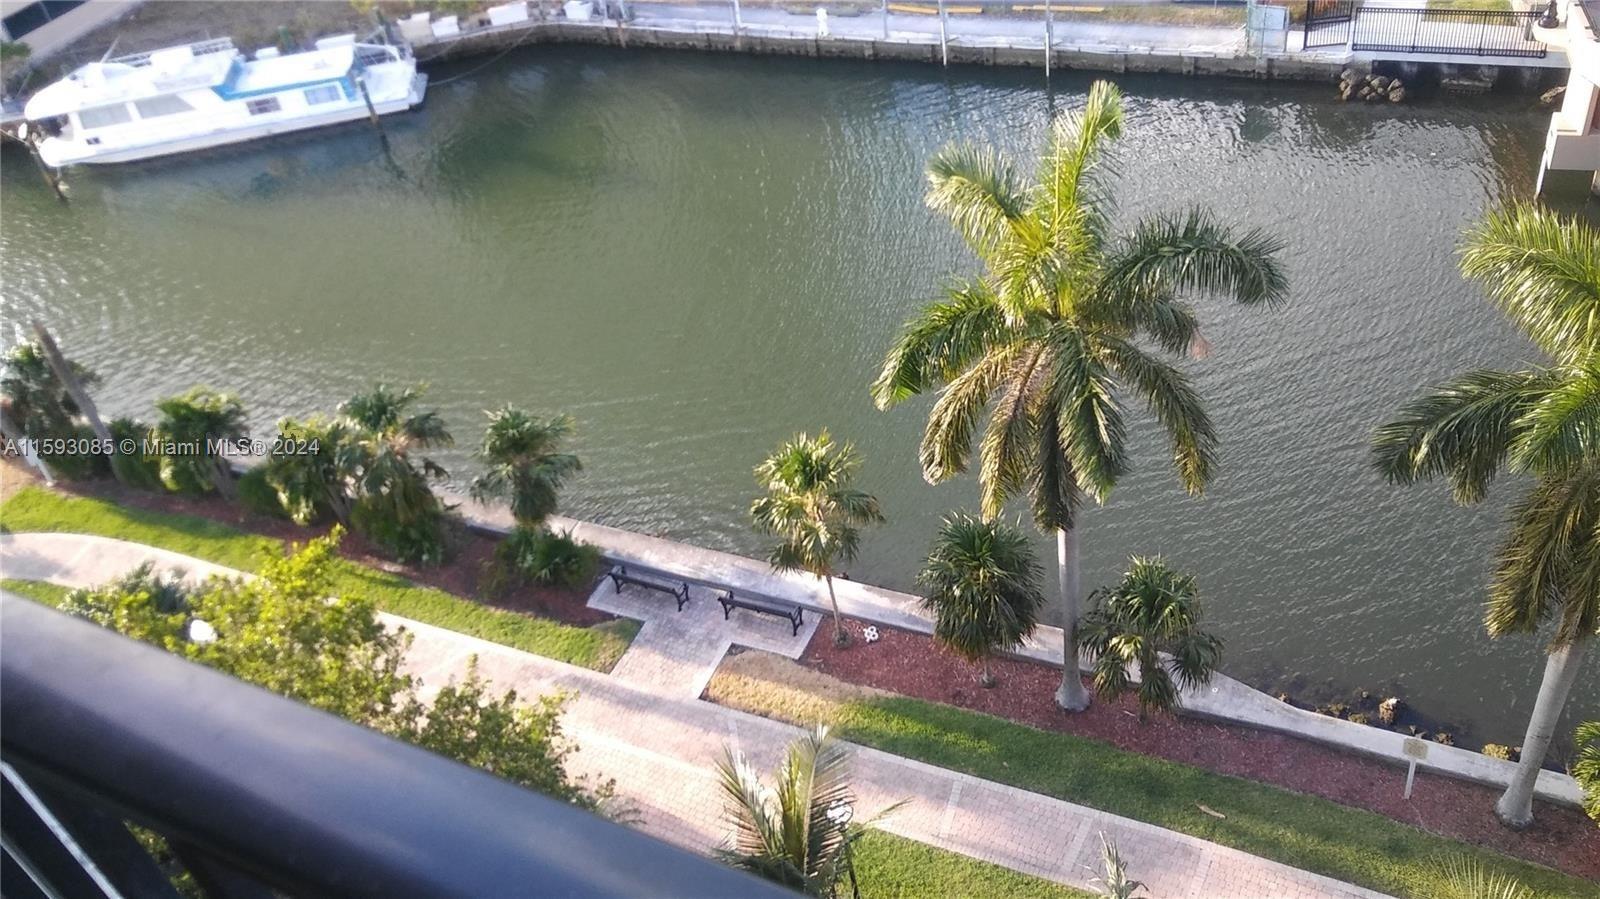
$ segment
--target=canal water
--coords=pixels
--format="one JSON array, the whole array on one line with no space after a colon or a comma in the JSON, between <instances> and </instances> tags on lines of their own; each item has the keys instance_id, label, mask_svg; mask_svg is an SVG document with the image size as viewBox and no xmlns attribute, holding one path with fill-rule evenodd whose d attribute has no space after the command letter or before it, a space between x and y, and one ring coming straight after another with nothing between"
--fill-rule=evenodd
<instances>
[{"instance_id":1,"label":"canal water","mask_svg":"<svg viewBox=\"0 0 1600 899\"><path fill-rule=\"evenodd\" d=\"M49 321L70 353L103 375L102 410L152 418L152 399L202 383L240 392L262 432L280 415L322 411L374 381L425 382L460 443L440 457L463 484L486 410L507 403L575 415L585 472L563 498L569 515L725 550L761 554L745 518L760 457L794 431L826 427L862 449L861 485L881 498L890 523L868 536L849 577L907 590L941 514L976 502L970 479L932 488L921 480L915 452L928 402L875 412L866 389L902 320L974 260L922 202L924 160L951 138L998 143L1025 160L1038 146L1049 116L1082 100L1090 77L1061 72L1048 92L1040 73L570 48L528 48L431 92L422 111L388 120L392 163L365 125L187 160L73 174L70 208L51 199L23 157L6 155L0 248L7 344L34 315ZM1478 508L1455 508L1442 488L1392 489L1367 468L1371 429L1424 384L1474 366L1517 366L1534 353L1454 270L1457 235L1499 197L1530 191L1548 118L1524 98L1493 97L1398 106L1338 105L1324 86L1127 76L1128 122L1114 177L1119 222L1199 202L1237 226L1267 228L1286 240L1293 305L1275 315L1198 302L1213 355L1189 366L1223 437L1221 477L1201 500L1178 489L1157 430L1141 419L1131 431L1137 470L1084 523L1085 584L1114 580L1130 553L1161 554L1200 577L1211 625L1227 639L1226 670L1266 688L1399 690L1424 712L1478 738L1518 743L1543 665L1537 638L1485 639L1479 617L1488 564L1515 481ZM1570 716L1600 717L1600 660L1581 675Z\"/></svg>"}]
</instances>

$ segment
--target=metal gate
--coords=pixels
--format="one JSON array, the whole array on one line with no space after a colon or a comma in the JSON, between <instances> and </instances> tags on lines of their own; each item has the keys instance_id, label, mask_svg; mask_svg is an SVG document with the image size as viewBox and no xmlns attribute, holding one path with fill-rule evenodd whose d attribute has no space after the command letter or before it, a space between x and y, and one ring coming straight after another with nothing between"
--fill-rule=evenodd
<instances>
[{"instance_id":1,"label":"metal gate","mask_svg":"<svg viewBox=\"0 0 1600 899\"><path fill-rule=\"evenodd\" d=\"M1352 24L1361 0L1307 0L1303 25L1303 48L1307 50L1326 47L1342 47L1350 43Z\"/></svg>"}]
</instances>

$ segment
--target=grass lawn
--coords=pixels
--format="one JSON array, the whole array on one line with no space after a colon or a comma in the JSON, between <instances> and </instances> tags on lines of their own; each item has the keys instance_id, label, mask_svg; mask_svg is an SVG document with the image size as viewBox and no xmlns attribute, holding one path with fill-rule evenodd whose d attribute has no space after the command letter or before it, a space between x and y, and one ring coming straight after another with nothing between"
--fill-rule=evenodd
<instances>
[{"instance_id":1,"label":"grass lawn","mask_svg":"<svg viewBox=\"0 0 1600 899\"><path fill-rule=\"evenodd\" d=\"M805 726L824 720L842 739L1207 839L1292 866L1400 896L1429 897L1443 894L1436 865L1451 854L1479 857L1488 869L1509 873L1547 896L1600 896L1600 887L1550 869L1427 833L1376 814L1305 795L1127 751L1073 735L1043 731L967 710L854 687L765 654L745 653L729 659L708 686L708 695L719 703ZM779 681L774 670L792 671L795 685ZM1199 810L1202 804L1227 816L1219 820ZM1129 858L1132 875L1138 877L1138 858Z\"/></svg>"},{"instance_id":2,"label":"grass lawn","mask_svg":"<svg viewBox=\"0 0 1600 899\"><path fill-rule=\"evenodd\" d=\"M586 628L498 609L415 583L403 577L342 559L333 568L334 587L340 591L369 597L384 611L565 662L607 672L626 649L640 625L623 618ZM15 532L71 532L113 537L163 548L243 571L254 571L264 556L281 553L278 541L197 517L128 508L97 499L67 496L36 486L21 490L0 505L0 528Z\"/></svg>"},{"instance_id":3,"label":"grass lawn","mask_svg":"<svg viewBox=\"0 0 1600 899\"><path fill-rule=\"evenodd\" d=\"M45 582L5 578L0 580L0 589L35 601L53 607L59 606L72 589Z\"/></svg>"},{"instance_id":4,"label":"grass lawn","mask_svg":"<svg viewBox=\"0 0 1600 899\"><path fill-rule=\"evenodd\" d=\"M1096 895L875 829L870 831L856 845L855 865L863 895L872 899L922 899L933 896L1004 897L1008 899L1085 899Z\"/></svg>"}]
</instances>

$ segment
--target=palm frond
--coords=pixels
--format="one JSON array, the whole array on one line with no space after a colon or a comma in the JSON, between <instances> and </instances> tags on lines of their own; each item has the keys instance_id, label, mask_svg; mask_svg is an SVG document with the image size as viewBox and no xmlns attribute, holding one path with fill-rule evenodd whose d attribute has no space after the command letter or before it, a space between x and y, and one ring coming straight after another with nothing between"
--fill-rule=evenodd
<instances>
[{"instance_id":1,"label":"palm frond","mask_svg":"<svg viewBox=\"0 0 1600 899\"><path fill-rule=\"evenodd\" d=\"M952 287L944 300L931 304L910 321L887 355L881 372L870 389L878 409L885 409L936 386L947 384L980 357L1003 341L1008 333L1004 314L992 290L984 281L972 281Z\"/></svg>"},{"instance_id":2,"label":"palm frond","mask_svg":"<svg viewBox=\"0 0 1600 899\"><path fill-rule=\"evenodd\" d=\"M1600 355L1591 354L1582 365L1569 367L1549 373L1561 380L1531 404L1517 424L1520 434L1510 454L1515 467L1525 471L1551 471L1577 465L1600 454Z\"/></svg>"},{"instance_id":3,"label":"palm frond","mask_svg":"<svg viewBox=\"0 0 1600 899\"><path fill-rule=\"evenodd\" d=\"M958 144L945 147L934 155L927 167L928 189L925 201L930 208L946 216L975 252L982 257L991 253L1007 238L1013 222L1023 216L1025 205L1014 169L1004 155L994 148Z\"/></svg>"},{"instance_id":4,"label":"palm frond","mask_svg":"<svg viewBox=\"0 0 1600 899\"><path fill-rule=\"evenodd\" d=\"M1186 491L1192 495L1202 494L1214 468L1217 439L1200 397L1181 371L1145 353L1131 343L1116 338L1102 338L1101 345L1109 367L1130 384L1146 403L1166 431L1171 442L1174 466Z\"/></svg>"},{"instance_id":5,"label":"palm frond","mask_svg":"<svg viewBox=\"0 0 1600 899\"><path fill-rule=\"evenodd\" d=\"M1592 462L1568 472L1544 475L1513 509L1511 528L1498 553L1485 614L1486 627L1491 636L1536 630L1547 618L1556 617L1558 622L1551 645L1558 646L1596 635L1600 622L1600 550L1600 463Z\"/></svg>"},{"instance_id":6,"label":"palm frond","mask_svg":"<svg viewBox=\"0 0 1600 899\"><path fill-rule=\"evenodd\" d=\"M1124 424L1121 409L1115 395L1115 381L1076 329L1062 326L1052 330L1052 369L1050 373L1049 404L1059 423L1060 448L1070 462L1080 490L1102 503L1127 467Z\"/></svg>"},{"instance_id":7,"label":"palm frond","mask_svg":"<svg viewBox=\"0 0 1600 899\"><path fill-rule=\"evenodd\" d=\"M1466 504L1480 501L1522 432L1522 422L1525 415L1554 383L1543 373L1481 370L1468 373L1402 406L1397 416L1377 429L1372 442L1372 464L1390 483L1407 484L1436 477L1449 478L1456 501Z\"/></svg>"},{"instance_id":8,"label":"palm frond","mask_svg":"<svg viewBox=\"0 0 1600 899\"><path fill-rule=\"evenodd\" d=\"M1287 302L1287 280L1276 258L1283 248L1282 241L1258 229L1237 237L1204 210L1194 208L1181 217L1159 216L1143 221L1107 263L1101 289L1113 295L1154 296L1191 290L1232 298L1244 305L1265 305L1275 308Z\"/></svg>"},{"instance_id":9,"label":"palm frond","mask_svg":"<svg viewBox=\"0 0 1600 899\"><path fill-rule=\"evenodd\" d=\"M1122 135L1123 115L1120 90L1108 81L1095 81L1082 108L1054 120L1040 164L1033 207L1044 224L1052 246L1066 258L1097 257L1103 243L1109 200L1097 178L1107 168L1106 145Z\"/></svg>"},{"instance_id":10,"label":"palm frond","mask_svg":"<svg viewBox=\"0 0 1600 899\"><path fill-rule=\"evenodd\" d=\"M1591 353L1600 342L1600 237L1590 225L1576 218L1565 218L1531 204L1515 204L1494 212L1468 234L1461 252L1462 274L1484 284L1491 298L1521 330L1557 363L1570 363Z\"/></svg>"}]
</instances>

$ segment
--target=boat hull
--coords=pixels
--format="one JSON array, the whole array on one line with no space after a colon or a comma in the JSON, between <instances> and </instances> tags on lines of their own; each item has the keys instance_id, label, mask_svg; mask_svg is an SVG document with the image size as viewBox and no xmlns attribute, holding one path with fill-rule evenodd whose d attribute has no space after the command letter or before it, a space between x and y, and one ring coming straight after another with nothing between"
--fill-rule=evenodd
<instances>
[{"instance_id":1,"label":"boat hull","mask_svg":"<svg viewBox=\"0 0 1600 899\"><path fill-rule=\"evenodd\" d=\"M76 165L102 165L126 163L204 150L360 120L369 116L365 105L332 110L326 113L286 120L254 124L145 145L122 147L76 158L66 156L62 151L74 146L48 139L39 143L40 156L45 163L54 168ZM410 92L404 97L374 102L374 109L379 116L408 111L423 102L429 76L420 72L413 75Z\"/></svg>"}]
</instances>

